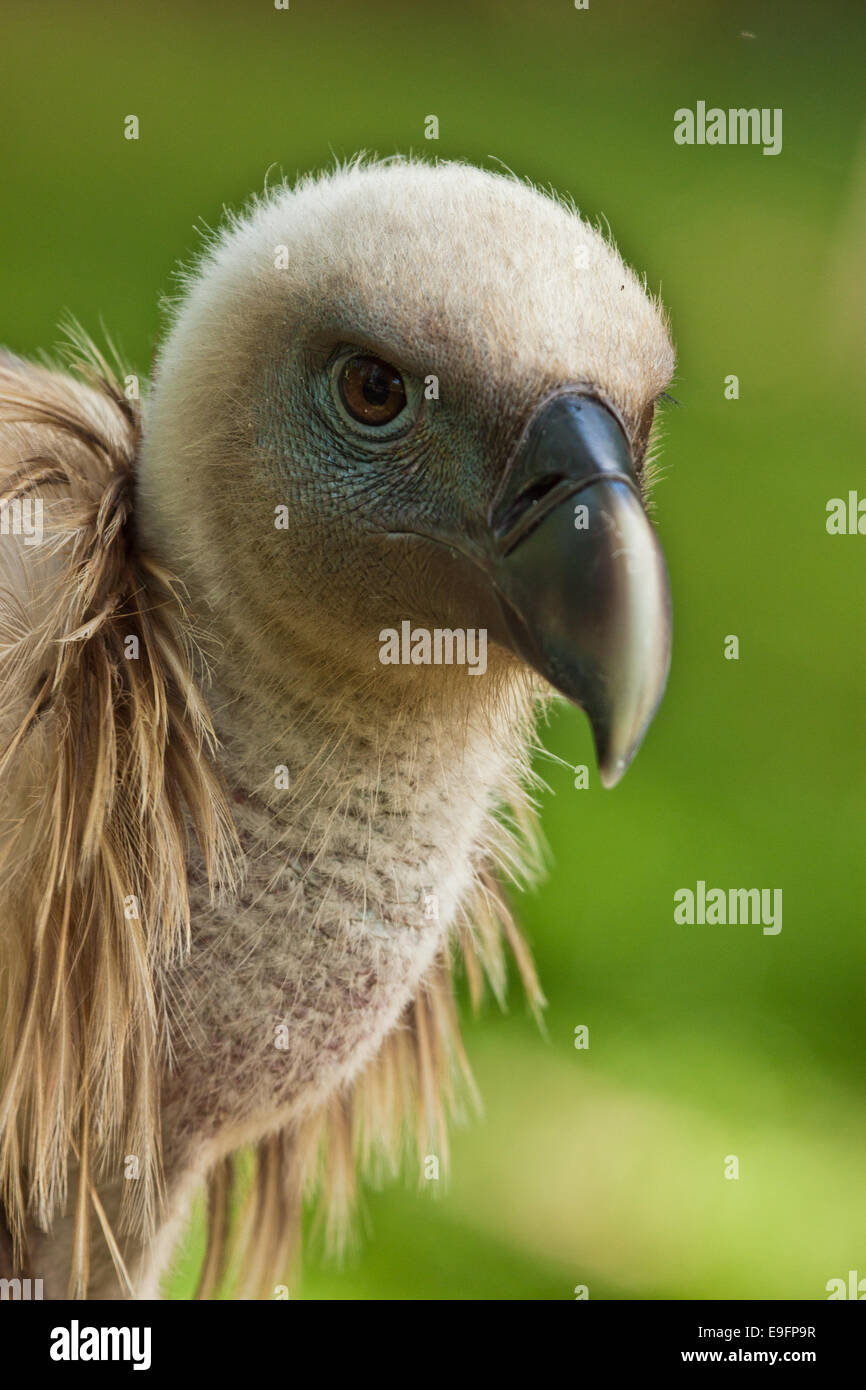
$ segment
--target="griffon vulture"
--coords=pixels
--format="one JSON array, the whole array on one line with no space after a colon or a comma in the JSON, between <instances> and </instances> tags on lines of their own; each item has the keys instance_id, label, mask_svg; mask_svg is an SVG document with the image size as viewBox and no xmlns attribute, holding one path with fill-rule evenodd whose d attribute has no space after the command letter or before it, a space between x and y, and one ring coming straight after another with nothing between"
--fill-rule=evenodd
<instances>
[{"instance_id":1,"label":"griffon vulture","mask_svg":"<svg viewBox=\"0 0 866 1390\"><path fill-rule=\"evenodd\" d=\"M443 1123L466 1068L454 1019L450 968L457 951L476 997L484 974L501 990L505 940L537 1000L531 961L496 883L520 864L528 839L527 758L538 704L557 691L587 711L605 786L622 776L661 698L669 662L670 620L666 569L644 503L654 409L674 369L663 311L610 243L567 205L518 180L460 164L400 161L354 165L270 191L213 237L182 285L143 403L81 334L67 370L0 355L0 990L0 1263L3 1273L43 1278L45 1297L155 1297L197 1188L208 1185L209 1240L199 1292L212 1293L233 1249L242 1269L240 1296L267 1296L284 1271L304 1195L320 1188L332 1235L344 1227L356 1166L397 1164L411 1128L422 1154L446 1155ZM238 1154L253 1151L246 1215L235 1220Z\"/></svg>"}]
</instances>

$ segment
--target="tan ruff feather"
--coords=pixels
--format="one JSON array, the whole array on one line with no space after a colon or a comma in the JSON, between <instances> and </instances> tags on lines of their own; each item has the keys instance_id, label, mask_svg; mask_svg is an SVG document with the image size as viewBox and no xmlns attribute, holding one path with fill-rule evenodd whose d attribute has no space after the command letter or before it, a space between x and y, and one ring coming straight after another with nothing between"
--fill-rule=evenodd
<instances>
[{"instance_id":1,"label":"tan ruff feather","mask_svg":"<svg viewBox=\"0 0 866 1390\"><path fill-rule=\"evenodd\" d=\"M0 588L0 630L11 637L0 650L0 698L13 697L25 669L40 673L0 754L5 811L0 819L0 890L5 913L0 941L0 994L5 1022L0 1048L0 1198L19 1267L26 1267L28 1223L46 1231L66 1203L68 1161L77 1158L78 1178L70 1293L87 1296L92 1205L122 1286L132 1291L120 1246L96 1190L100 1181L121 1178L126 1154L139 1157L140 1180L125 1183L119 1229L148 1235L161 1199L158 1076L171 1060L154 984L158 971L187 954L190 927L186 877L190 826L202 848L213 895L230 893L237 880L238 845L214 760L215 738L198 682L203 667L173 578L136 548L132 513L140 417L102 356L79 332L74 377L0 356L0 443L7 429L21 445L13 466L0 472L0 499L43 498L49 551L59 568L46 612L34 628L17 595ZM465 1096L478 1103L457 1025L450 958L445 954L375 1058L352 1084L319 1110L258 1142L246 1184L247 1155L221 1159L209 1175L208 1242L197 1297L211 1297L232 1275L241 1297L272 1297L297 1252L303 1201L318 1193L326 1241L339 1249L349 1235L358 1171L375 1180L397 1172L410 1149L448 1164L446 1121ZM477 872L475 901L462 911L455 934L475 1007L487 975L500 1002L505 992L504 940L511 947L533 1008L542 1002L530 956L490 870ZM490 845L491 856L511 866L534 847L525 794L514 787L515 824ZM128 638L138 638L138 659L126 659ZM234 1197L246 1185L245 1204Z\"/></svg>"},{"instance_id":2,"label":"tan ruff feather","mask_svg":"<svg viewBox=\"0 0 866 1390\"><path fill-rule=\"evenodd\" d=\"M0 435L4 443L0 499L42 499L47 553L56 567L56 583L35 627L14 589L0 591L0 631L15 636L0 649L1 708L8 713L26 671L39 673L14 729L0 750L3 809L0 824L0 892L3 904L0 965L4 1026L0 1049L0 1189L17 1265L25 1263L28 1220L45 1231L65 1204L69 1153L80 1155L71 1292L82 1297L87 1287L91 1182L122 1177L125 1154L139 1158L139 1180L124 1183L123 1228L148 1230L159 1193L158 1079L165 1039L155 1012L154 968L184 955L190 937L187 886L188 824L199 838L214 893L231 884L236 849L231 818L211 759L214 742L209 716L195 684L189 624L171 577L135 551L132 514L139 415L94 347L80 339L77 378L0 357ZM138 641L138 659L127 659L131 636Z\"/></svg>"}]
</instances>

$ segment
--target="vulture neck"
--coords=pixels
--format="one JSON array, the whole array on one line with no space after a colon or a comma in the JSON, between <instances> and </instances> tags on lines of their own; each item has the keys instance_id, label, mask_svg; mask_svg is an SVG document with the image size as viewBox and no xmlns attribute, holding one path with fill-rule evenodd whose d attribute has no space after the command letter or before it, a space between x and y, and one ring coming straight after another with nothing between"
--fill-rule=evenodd
<instances>
[{"instance_id":1,"label":"vulture neck","mask_svg":"<svg viewBox=\"0 0 866 1390\"><path fill-rule=\"evenodd\" d=\"M499 834L492 816L498 804L519 795L533 708L528 684L520 677L499 681L496 699L474 696L475 684L462 671L463 689L452 678L448 690L398 696L383 678L378 689L342 688L310 676L307 662L290 689L255 683L246 657L241 670L234 666L216 671L210 703L221 748L220 761L246 855L273 857L307 879L328 882L374 931L390 925L448 926L482 857L492 849Z\"/></svg>"},{"instance_id":2,"label":"vulture neck","mask_svg":"<svg viewBox=\"0 0 866 1390\"><path fill-rule=\"evenodd\" d=\"M449 929L474 896L483 869L516 859L513 839L494 814L501 803L520 806L534 701L528 677L488 670L486 698L476 695L479 680L447 690L437 682L424 699L398 696L385 676L377 689L342 683L309 659L281 657L279 674L272 654L252 651L254 637L236 630L219 632L208 697L220 747L217 760L233 801L232 810L243 852L242 879L230 902L212 903L200 862L190 864L191 948L189 958L160 982L173 1058L162 1080L162 1131L166 1192L165 1241L177 1229L195 1185L217 1161L278 1131L294 1136L373 1067L389 1034L404 1026L420 991L442 978ZM162 1234L142 1266L140 1285L150 1297L157 1283ZM429 1044L438 1057L447 1044L437 1035ZM391 1105L405 1094L388 1083Z\"/></svg>"},{"instance_id":3,"label":"vulture neck","mask_svg":"<svg viewBox=\"0 0 866 1390\"><path fill-rule=\"evenodd\" d=\"M219 762L234 802L232 809L243 852L243 879L232 902L213 908L199 868L191 876L192 936L190 960L165 989L167 1000L196 999L196 1008L173 1026L175 1062L165 1104L175 1114L165 1133L186 1136L166 1163L176 1174L186 1169L197 1154L213 1159L318 1109L372 1059L424 981L440 964L449 927L473 894L481 868L514 855L510 837L493 814L500 801L515 799L531 705L528 687L506 685L491 708L464 706L459 718L443 703L410 709L322 693L321 683L300 677L293 698L249 678L250 664L237 660L218 669L210 704L221 745ZM275 1022L285 1028L285 1046L274 1046ZM220 1077L218 1114L213 1099L214 1077Z\"/></svg>"},{"instance_id":4,"label":"vulture neck","mask_svg":"<svg viewBox=\"0 0 866 1390\"><path fill-rule=\"evenodd\" d=\"M493 814L500 801L512 799L522 765L531 701L528 689L505 684L493 708L464 708L458 720L445 705L395 709L304 689L291 700L249 677L250 664L236 661L216 670L210 702L243 856L243 877L233 901L213 906L199 865L191 873L192 939L189 961L164 983L175 1061L164 1087L170 1185L182 1175L321 1108L372 1060L422 984L440 965L450 924L473 894L481 868L514 854L510 836ZM195 1000L195 1011L183 1008L182 999ZM275 1046L275 1026L286 1032Z\"/></svg>"},{"instance_id":5,"label":"vulture neck","mask_svg":"<svg viewBox=\"0 0 866 1390\"><path fill-rule=\"evenodd\" d=\"M163 1143L167 1193L166 1242L179 1227L192 1191L214 1162L277 1131L294 1136L370 1067L425 985L441 977L449 927L471 897L485 861L515 858L511 839L493 814L499 802L518 799L533 704L529 684L503 682L499 698L488 706L427 701L424 707L322 693L322 682L299 676L294 696L248 676L256 666L245 659L223 663L217 670L209 701L221 746L219 762L232 796L234 817L244 854L244 878L233 901L213 906L199 865L191 874L192 937L190 958L163 983L174 1060L163 1080ZM140 1269L141 1297L155 1296L162 1235ZM388 1105L400 1107L404 1093L386 1070ZM450 1043L438 1034L426 1043L441 1059Z\"/></svg>"}]
</instances>

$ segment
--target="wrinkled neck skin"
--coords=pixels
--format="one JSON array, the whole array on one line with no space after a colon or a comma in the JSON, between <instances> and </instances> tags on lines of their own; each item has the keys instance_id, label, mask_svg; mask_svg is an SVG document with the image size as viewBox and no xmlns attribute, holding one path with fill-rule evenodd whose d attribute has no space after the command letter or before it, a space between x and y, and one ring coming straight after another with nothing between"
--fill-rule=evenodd
<instances>
[{"instance_id":1,"label":"wrinkled neck skin","mask_svg":"<svg viewBox=\"0 0 866 1390\"><path fill-rule=\"evenodd\" d=\"M219 758L243 852L243 880L234 900L212 907L201 863L194 855L190 871L192 930L190 959L160 981L172 1056L162 1084L162 1134L166 1200L155 1238L146 1249L127 1249L137 1297L156 1298L196 1187L215 1160L319 1107L373 1057L434 962L484 851L497 833L491 815L522 763L531 719L532 695L524 674L499 673L495 697L465 670L427 670L429 692L420 700L381 675L370 687L336 693L306 653L297 659L281 644L278 669L265 674L238 632L216 633L218 656L211 659L210 707L221 745ZM118 1296L109 1264L90 1297Z\"/></svg>"},{"instance_id":2,"label":"wrinkled neck skin","mask_svg":"<svg viewBox=\"0 0 866 1390\"><path fill-rule=\"evenodd\" d=\"M509 764L507 729L492 727L480 710L466 710L462 725L453 726L443 710L359 706L352 696L311 704L303 693L277 705L229 672L217 673L213 712L222 747L220 759L244 856L244 878L235 902L211 910L200 875L193 875L194 915L191 961L169 984L174 1034L193 1034L193 1046L177 1053L186 1091L191 1069L207 1093L207 1107L239 1130L229 1148L303 1107L318 1104L374 1053L431 964L472 881L474 865Z\"/></svg>"}]
</instances>

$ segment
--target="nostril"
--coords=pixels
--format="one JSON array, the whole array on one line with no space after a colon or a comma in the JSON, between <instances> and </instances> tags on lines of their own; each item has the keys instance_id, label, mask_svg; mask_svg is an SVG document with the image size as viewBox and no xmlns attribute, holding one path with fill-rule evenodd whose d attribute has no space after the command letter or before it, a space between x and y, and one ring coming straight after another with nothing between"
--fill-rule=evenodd
<instances>
[{"instance_id":1,"label":"nostril","mask_svg":"<svg viewBox=\"0 0 866 1390\"><path fill-rule=\"evenodd\" d=\"M496 533L500 536L506 535L533 507L550 493L563 479L562 473L549 473L535 480L520 492L499 520Z\"/></svg>"}]
</instances>

